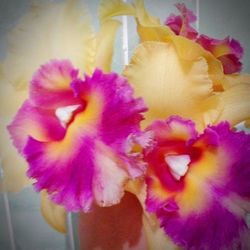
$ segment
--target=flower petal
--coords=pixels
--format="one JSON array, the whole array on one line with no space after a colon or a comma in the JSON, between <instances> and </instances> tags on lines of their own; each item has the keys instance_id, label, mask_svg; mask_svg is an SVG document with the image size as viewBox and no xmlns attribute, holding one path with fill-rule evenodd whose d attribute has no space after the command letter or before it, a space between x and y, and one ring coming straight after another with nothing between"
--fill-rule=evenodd
<instances>
[{"instance_id":1,"label":"flower petal","mask_svg":"<svg viewBox=\"0 0 250 250\"><path fill-rule=\"evenodd\" d=\"M14 144L21 154L25 146L29 136L31 136L36 139L40 141L45 141L58 140L64 136L65 132L65 128L62 127L59 121L55 115L53 111L39 108L32 105L29 101L25 101L21 108L19 110L16 116L12 122L8 127L9 132L11 135Z\"/></svg>"},{"instance_id":2,"label":"flower petal","mask_svg":"<svg viewBox=\"0 0 250 250\"><path fill-rule=\"evenodd\" d=\"M3 184L1 188L5 191L11 192L15 192L19 191L24 187L31 184L31 180L29 180L25 173L26 171L26 164L24 160L20 155L18 155L16 150L12 144L8 133L7 126L10 122L16 111L20 107L27 96L26 91L16 91L12 85L6 84L2 78L0 81L0 137L2 142L5 142L0 144L0 150L1 166L3 170Z\"/></svg>"},{"instance_id":3,"label":"flower petal","mask_svg":"<svg viewBox=\"0 0 250 250\"><path fill-rule=\"evenodd\" d=\"M109 20L107 21L101 25L101 28L97 35L97 46L96 50L95 63L94 67L102 69L105 72L109 72L111 69L113 51L115 38L116 33L121 23L118 21L113 20Z\"/></svg>"},{"instance_id":4,"label":"flower petal","mask_svg":"<svg viewBox=\"0 0 250 250\"><path fill-rule=\"evenodd\" d=\"M170 28L166 26L161 24L159 19L154 17L145 9L143 0L136 0L134 5L129 4L125 4L122 0L114 0L112 1L102 1L100 11L100 19L105 20L109 19L113 17L124 15L131 15L136 18L137 24L138 33L140 37L141 41L149 41L153 40L158 41L162 41L167 36L173 34Z\"/></svg>"},{"instance_id":5,"label":"flower petal","mask_svg":"<svg viewBox=\"0 0 250 250\"><path fill-rule=\"evenodd\" d=\"M217 122L227 120L233 125L235 125L250 118L250 84L248 83L241 83L233 86L227 89L223 92L221 93L220 102L219 107L218 105L219 114L214 122L216 123Z\"/></svg>"},{"instance_id":6,"label":"flower petal","mask_svg":"<svg viewBox=\"0 0 250 250\"><path fill-rule=\"evenodd\" d=\"M99 16L100 20L102 23L106 21L112 17L114 17L122 15L135 15L135 10L133 6L120 0L110 0L112 1L101 0L100 3L99 12Z\"/></svg>"},{"instance_id":7,"label":"flower petal","mask_svg":"<svg viewBox=\"0 0 250 250\"><path fill-rule=\"evenodd\" d=\"M34 71L43 63L52 58L62 59L69 58L78 67L82 68L85 63L86 49L84 44L92 37L93 33L85 10L83 9L78 0L68 0L64 2L40 2L36 1L25 16L20 19L16 27L9 33L8 40L8 48L7 55L2 64L2 69L4 77L9 82L19 88L26 88L28 83L30 80Z\"/></svg>"},{"instance_id":8,"label":"flower petal","mask_svg":"<svg viewBox=\"0 0 250 250\"><path fill-rule=\"evenodd\" d=\"M206 110L212 108L215 104L215 102L209 104L209 100L212 96L212 83L209 78L206 60L201 57L191 61L182 60L178 55L175 47L171 43L147 42L140 45L133 56L130 64L124 69L124 74L132 85L134 86L136 93L143 96L149 108L147 115L146 113L147 122L151 121L154 119L167 117L171 115L182 115L183 117L196 119L201 122L202 113ZM154 90L152 94L152 89Z\"/></svg>"},{"instance_id":9,"label":"flower petal","mask_svg":"<svg viewBox=\"0 0 250 250\"><path fill-rule=\"evenodd\" d=\"M190 24L196 21L196 17L190 9L188 9L184 3L177 3L175 6L179 11L181 15L175 16L177 15L172 14L166 19L165 24L166 25L172 29L175 33L176 35L180 35L190 39L192 40L197 38L198 33Z\"/></svg>"},{"instance_id":10,"label":"flower petal","mask_svg":"<svg viewBox=\"0 0 250 250\"><path fill-rule=\"evenodd\" d=\"M75 97L70 85L73 80L77 79L78 75L78 70L74 69L70 61L66 60L53 60L41 66L35 73L31 81L30 88L30 98L33 105L45 108L54 110L60 107L71 105L79 104L82 102Z\"/></svg>"},{"instance_id":11,"label":"flower petal","mask_svg":"<svg viewBox=\"0 0 250 250\"><path fill-rule=\"evenodd\" d=\"M0 150L1 166L3 170L3 184L1 188L2 190L0 191L16 192L20 191L22 188L32 183L33 182L27 178L26 173L26 163L24 159L19 155L14 147L11 142L8 132L6 128L6 122L1 121L0 126L0 137L2 142L0 146Z\"/></svg>"},{"instance_id":12,"label":"flower petal","mask_svg":"<svg viewBox=\"0 0 250 250\"><path fill-rule=\"evenodd\" d=\"M61 233L66 233L67 230L66 225L66 213L63 207L60 206L54 203L50 200L48 195L46 191L41 191L41 212L44 218L49 225L56 230Z\"/></svg>"}]
</instances>

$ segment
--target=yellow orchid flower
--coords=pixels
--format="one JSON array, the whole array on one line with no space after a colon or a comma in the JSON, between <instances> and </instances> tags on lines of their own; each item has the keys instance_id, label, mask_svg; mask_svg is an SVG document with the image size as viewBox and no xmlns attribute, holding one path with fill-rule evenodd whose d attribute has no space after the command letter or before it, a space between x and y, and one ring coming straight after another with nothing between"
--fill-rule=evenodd
<instances>
[{"instance_id":1,"label":"yellow orchid flower","mask_svg":"<svg viewBox=\"0 0 250 250\"><path fill-rule=\"evenodd\" d=\"M134 87L137 94L142 96L145 100L149 108L149 112L146 115L146 125L156 118L165 118L171 115L179 115L186 118L193 119L197 124L199 130L201 130L209 124L214 124L226 119L233 125L248 119L250 115L250 90L249 92L250 81L249 76L240 74L224 75L222 64L213 54L206 50L199 44L182 36L175 35L168 27L162 24L146 10L144 5L143 0L135 0L133 4L121 4L122 0L117 0L107 4L107 1L103 0L101 5L100 20L107 20L119 15L131 15L135 17L137 22L137 28L141 43L135 51L129 64L125 69L123 73ZM133 7L134 11L128 12L127 10Z\"/></svg>"}]
</instances>

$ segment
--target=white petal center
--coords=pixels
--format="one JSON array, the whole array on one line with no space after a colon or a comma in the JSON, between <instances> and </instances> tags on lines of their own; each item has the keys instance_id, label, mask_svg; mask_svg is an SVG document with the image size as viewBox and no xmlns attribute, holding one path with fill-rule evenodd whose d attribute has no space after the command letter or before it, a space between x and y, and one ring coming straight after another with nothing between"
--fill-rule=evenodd
<instances>
[{"instance_id":1,"label":"white petal center","mask_svg":"<svg viewBox=\"0 0 250 250\"><path fill-rule=\"evenodd\" d=\"M73 115L73 112L79 107L81 106L79 105L70 105L72 106L68 106L57 108L55 112L56 117L60 120L62 126L65 127L66 127L67 124L71 119Z\"/></svg>"},{"instance_id":2,"label":"white petal center","mask_svg":"<svg viewBox=\"0 0 250 250\"><path fill-rule=\"evenodd\" d=\"M168 165L170 169L170 171L173 176L176 180L180 180L180 178L186 174L188 169L188 164L189 164L191 160L189 156L190 155L166 155L165 158L165 160Z\"/></svg>"}]
</instances>

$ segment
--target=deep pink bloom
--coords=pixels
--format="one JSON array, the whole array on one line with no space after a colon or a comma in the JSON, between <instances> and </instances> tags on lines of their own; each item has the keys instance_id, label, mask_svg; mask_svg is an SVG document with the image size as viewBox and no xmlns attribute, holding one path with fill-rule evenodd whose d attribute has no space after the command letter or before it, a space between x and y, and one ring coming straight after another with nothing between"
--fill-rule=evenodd
<instances>
[{"instance_id":1,"label":"deep pink bloom","mask_svg":"<svg viewBox=\"0 0 250 250\"><path fill-rule=\"evenodd\" d=\"M18 150L26 159L29 165L28 176L36 180L35 188L39 191L45 188L55 202L62 205L67 209L73 211L81 210L90 211L93 202L103 206L109 206L119 202L124 192L123 187L128 179L140 176L145 170L145 164L141 162L141 158L137 155L136 160L132 152L133 144L128 142L130 137L139 134L139 123L143 118L142 114L146 109L142 99L133 97L133 91L125 79L114 73L105 74L100 70L95 70L92 76L85 76L83 80L79 79L78 73L68 61L59 61L55 60L42 66L35 74L31 82L29 99L23 105L9 127L9 131Z\"/></svg>"},{"instance_id":2,"label":"deep pink bloom","mask_svg":"<svg viewBox=\"0 0 250 250\"><path fill-rule=\"evenodd\" d=\"M145 152L145 158L149 165L146 179L147 185L147 193L146 206L148 211L156 214L160 221L161 225L174 242L185 249L249 249L249 240L247 236L250 232L247 226L245 218L250 209L250 157L250 136L242 132L231 131L228 122L223 122L216 126L207 127L202 135L198 135L192 122L176 117L172 117L166 121L155 121L147 130L153 132L155 142L152 148Z\"/></svg>"}]
</instances>

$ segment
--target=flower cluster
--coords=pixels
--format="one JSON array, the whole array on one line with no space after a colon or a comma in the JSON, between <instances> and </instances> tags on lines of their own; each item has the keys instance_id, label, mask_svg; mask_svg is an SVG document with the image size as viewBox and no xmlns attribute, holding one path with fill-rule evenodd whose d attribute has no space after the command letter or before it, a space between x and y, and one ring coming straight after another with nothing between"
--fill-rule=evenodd
<instances>
[{"instance_id":1,"label":"flower cluster","mask_svg":"<svg viewBox=\"0 0 250 250\"><path fill-rule=\"evenodd\" d=\"M162 232L162 240L172 240L173 248L190 249L248 249L250 245L246 217L250 210L250 135L243 131L237 132L234 126L241 122L247 122L250 118L250 77L241 73L243 50L239 42L229 37L219 40L198 33L192 25L197 17L183 4L177 4L180 15L170 15L163 24L147 11L142 0L136 0L133 4L125 3L120 0L100 2L100 30L97 34L90 29L88 21L80 18L82 14L74 1L69 1L64 4L60 3L57 7L44 7L45 11L50 10L53 17L57 12L66 14L61 24L61 36L66 38L69 33L76 36L71 40L73 50L65 57L73 60L64 59L60 56L46 63L43 58L32 77L28 74L27 85L20 76L21 72L16 72L9 81L20 88L26 93L23 104L18 103L14 112L18 111L8 126L8 131L20 155L26 160L28 177L34 180L34 186L52 206L69 211L91 212L94 206L106 207L120 203L125 191L132 192L140 202L147 220L157 224ZM135 17L140 42L130 60L130 64L125 67L121 75L110 72L113 50L114 37L119 24L115 16L128 15ZM6 61L2 63L3 75L9 75L4 66L15 60L18 55L8 55ZM54 228L60 231L65 230L51 219L48 210L44 216ZM74 44L81 39L84 43L75 47L82 47L80 58L74 51ZM61 49L63 55L70 50L67 38L64 45L69 50ZM11 88L14 97L17 90L3 83L2 88ZM41 18L40 25L44 25L44 14L37 18ZM153 238L155 233L152 228L149 238ZM23 24L27 25L28 20L23 19ZM76 27L71 31L71 25Z\"/></svg>"}]
</instances>

